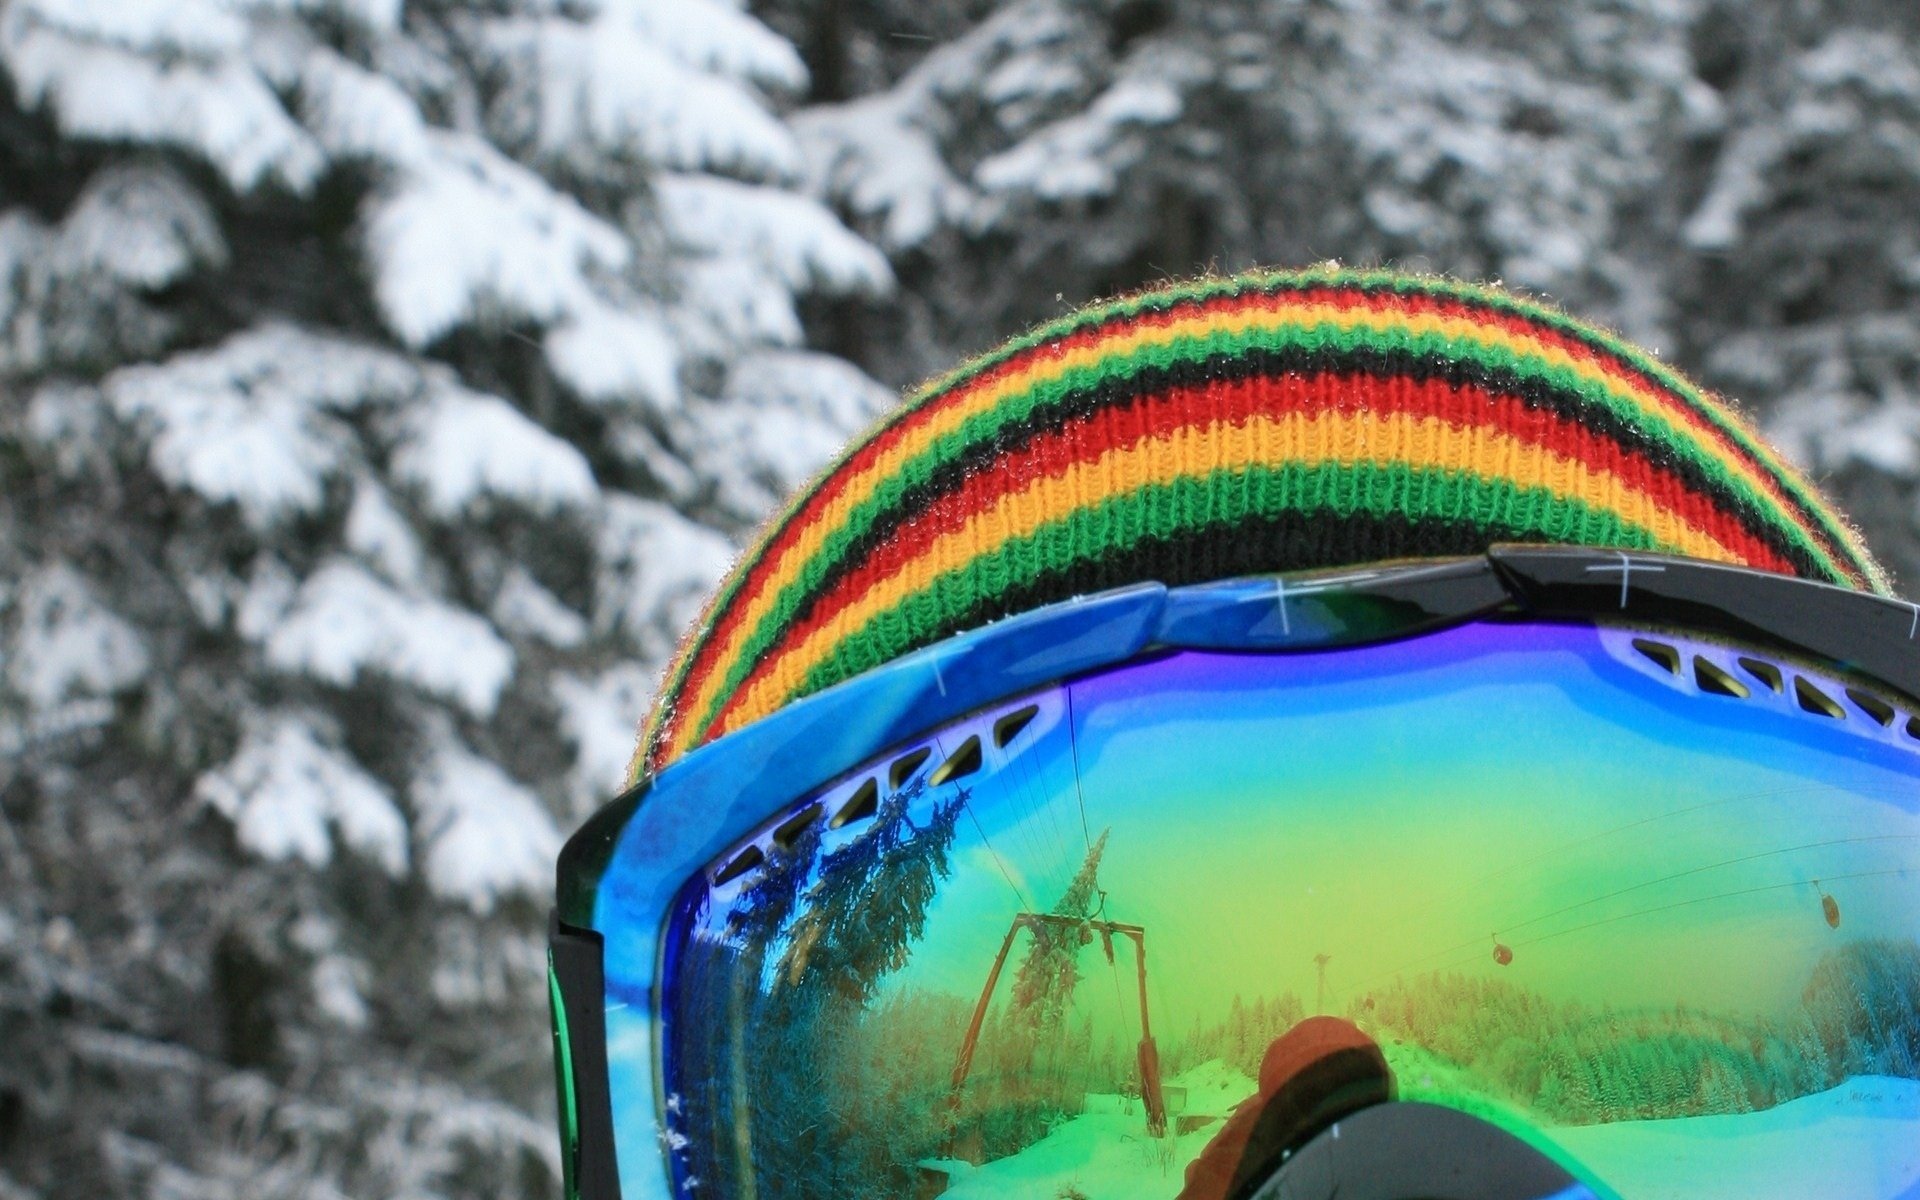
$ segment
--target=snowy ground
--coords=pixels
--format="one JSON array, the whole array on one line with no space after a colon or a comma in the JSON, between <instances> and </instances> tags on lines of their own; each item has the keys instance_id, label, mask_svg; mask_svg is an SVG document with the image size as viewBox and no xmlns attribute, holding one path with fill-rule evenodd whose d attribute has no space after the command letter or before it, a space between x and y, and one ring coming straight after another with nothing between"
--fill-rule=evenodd
<instances>
[{"instance_id":1,"label":"snowy ground","mask_svg":"<svg viewBox=\"0 0 1920 1200\"><path fill-rule=\"evenodd\" d=\"M1768 1197L1772 1200L1920 1200L1920 1081L1863 1076L1829 1091L1754 1114L1555 1129L1549 1135L1628 1200ZM1219 1128L1218 1121L1173 1139L1149 1139L1138 1104L1116 1096L1088 1096L1088 1110L1023 1152L977 1167L952 1161L938 1164L952 1172L948 1200L1169 1200L1182 1186L1185 1169ZM1223 1115L1253 1090L1250 1079L1210 1062L1169 1081L1170 1088L1186 1088L1186 1115Z\"/></svg>"}]
</instances>

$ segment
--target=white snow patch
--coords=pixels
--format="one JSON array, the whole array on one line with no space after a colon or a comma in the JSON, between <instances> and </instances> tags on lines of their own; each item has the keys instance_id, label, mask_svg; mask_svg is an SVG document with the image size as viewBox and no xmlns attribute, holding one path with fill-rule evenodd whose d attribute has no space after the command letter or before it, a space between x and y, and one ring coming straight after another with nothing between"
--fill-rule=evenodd
<instances>
[{"instance_id":1,"label":"white snow patch","mask_svg":"<svg viewBox=\"0 0 1920 1200\"><path fill-rule=\"evenodd\" d=\"M543 429L504 400L442 381L431 398L402 417L406 428L392 459L394 474L421 489L429 509L443 519L454 519L482 496L508 499L540 512L552 512L564 506L591 503L598 490L586 459L573 445Z\"/></svg>"},{"instance_id":2,"label":"white snow patch","mask_svg":"<svg viewBox=\"0 0 1920 1200\"><path fill-rule=\"evenodd\" d=\"M583 677L561 672L553 681L552 693L560 708L562 732L576 748L575 764L571 776L571 793L578 812L585 813L612 797L626 782L628 769L637 747L639 727L651 702L657 673L637 663L621 663L595 676Z\"/></svg>"},{"instance_id":3,"label":"white snow patch","mask_svg":"<svg viewBox=\"0 0 1920 1200\"><path fill-rule=\"evenodd\" d=\"M321 567L301 585L288 610L265 636L266 659L276 669L308 675L336 686L348 686L363 672L377 672L452 700L478 716L489 716L513 670L514 652L483 618L433 598L405 594L386 584L355 563L336 558Z\"/></svg>"},{"instance_id":4,"label":"white snow patch","mask_svg":"<svg viewBox=\"0 0 1920 1200\"><path fill-rule=\"evenodd\" d=\"M104 169L90 179L81 196L62 223L58 251L64 273L97 272L133 286L152 289L165 286L199 265L221 266L228 255L217 219L201 196L166 167L154 164L125 164Z\"/></svg>"},{"instance_id":5,"label":"white snow patch","mask_svg":"<svg viewBox=\"0 0 1920 1200\"><path fill-rule=\"evenodd\" d=\"M655 185L666 226L683 245L711 254L746 258L762 267L790 289L818 288L830 291L879 293L892 286L893 278L884 255L851 231L820 203L798 194L709 175L663 175Z\"/></svg>"},{"instance_id":6,"label":"white snow patch","mask_svg":"<svg viewBox=\"0 0 1920 1200\"><path fill-rule=\"evenodd\" d=\"M692 623L709 591L731 566L735 550L720 534L694 523L666 505L621 494L608 495L595 540L601 570L596 586L596 626L626 630L644 649L664 657L678 633Z\"/></svg>"},{"instance_id":7,"label":"white snow patch","mask_svg":"<svg viewBox=\"0 0 1920 1200\"><path fill-rule=\"evenodd\" d=\"M421 347L466 321L494 313L552 324L595 303L585 272L591 269L616 270L626 263L630 249L622 233L475 135L430 129L425 133L433 153L370 207L366 238L376 297L389 327L409 345Z\"/></svg>"},{"instance_id":8,"label":"white snow patch","mask_svg":"<svg viewBox=\"0 0 1920 1200\"><path fill-rule=\"evenodd\" d=\"M383 487L370 476L357 480L344 528L344 537L347 547L378 568L392 581L404 587L421 587L424 583L424 552L411 526Z\"/></svg>"},{"instance_id":9,"label":"white snow patch","mask_svg":"<svg viewBox=\"0 0 1920 1200\"><path fill-rule=\"evenodd\" d=\"M678 400L680 356L674 339L662 316L646 309L618 309L605 305L585 305L568 320L547 333L544 343L548 360L561 380L586 399L604 404L638 398L659 412L668 409Z\"/></svg>"},{"instance_id":10,"label":"white snow patch","mask_svg":"<svg viewBox=\"0 0 1920 1200\"><path fill-rule=\"evenodd\" d=\"M1638 1200L1685 1200L1702 1195L1761 1196L1783 1200L1826 1200L1831 1197L1911 1195L1920 1182L1920 1081L1862 1075L1829 1090L1755 1113L1555 1128L1547 1134L1622 1195Z\"/></svg>"},{"instance_id":11,"label":"white snow patch","mask_svg":"<svg viewBox=\"0 0 1920 1200\"><path fill-rule=\"evenodd\" d=\"M578 646L587 636L586 620L564 604L523 569L516 566L509 570L490 607L493 620L502 629L564 649Z\"/></svg>"},{"instance_id":12,"label":"white snow patch","mask_svg":"<svg viewBox=\"0 0 1920 1200\"><path fill-rule=\"evenodd\" d=\"M368 71L328 49L316 48L309 52L300 70L300 112L307 126L330 155L337 159L361 157L402 167L423 164L431 152L426 125L415 103L394 81Z\"/></svg>"},{"instance_id":13,"label":"white snow patch","mask_svg":"<svg viewBox=\"0 0 1920 1200\"><path fill-rule=\"evenodd\" d=\"M737 7L712 0L592 0L601 11L641 32L648 40L690 67L795 92L806 85L808 76L797 50L783 37Z\"/></svg>"},{"instance_id":14,"label":"white snow patch","mask_svg":"<svg viewBox=\"0 0 1920 1200\"><path fill-rule=\"evenodd\" d=\"M408 828L389 792L320 731L329 724L318 714L286 711L247 715L239 748L229 762L199 778L195 793L232 821L242 846L273 861L297 859L317 868L328 864L332 854L331 830L337 831L341 840L398 877L408 862Z\"/></svg>"},{"instance_id":15,"label":"white snow patch","mask_svg":"<svg viewBox=\"0 0 1920 1200\"><path fill-rule=\"evenodd\" d=\"M204 62L186 58L148 57L135 50L76 38L38 21L25 6L15 5L0 13L0 63L11 73L19 100L26 108L49 108L63 132L75 138L175 145L204 157L240 192L249 191L270 175L298 193L306 191L325 165L321 151L310 135L291 119L266 83L251 67L230 57Z\"/></svg>"},{"instance_id":16,"label":"white snow patch","mask_svg":"<svg viewBox=\"0 0 1920 1200\"><path fill-rule=\"evenodd\" d=\"M487 44L509 76L504 105L533 115L532 140L542 156L563 161L577 160L584 147L608 157L633 157L681 169L715 168L758 177L789 177L797 173L801 159L791 133L741 84L683 64L630 22L605 16L587 24L561 18L505 20L488 25Z\"/></svg>"},{"instance_id":17,"label":"white snow patch","mask_svg":"<svg viewBox=\"0 0 1920 1200\"><path fill-rule=\"evenodd\" d=\"M213 350L182 355L162 364L121 370L108 378L105 390L120 417L140 423L151 439L150 458L161 478L217 502L234 502L253 526L264 527L292 512L313 511L323 500L325 479L342 464L352 432L322 410L352 408L371 400L399 394L414 386L415 368L382 351L307 333L290 326L271 325L235 336Z\"/></svg>"},{"instance_id":18,"label":"white snow patch","mask_svg":"<svg viewBox=\"0 0 1920 1200\"><path fill-rule=\"evenodd\" d=\"M1161 125L1177 118L1182 110L1181 95L1163 80L1136 78L1118 80L1086 110L1048 125L1014 147L986 159L975 170L975 180L988 192L1026 191L1050 200L1107 195L1117 185L1121 172L1139 156L1139 147L1126 139L1134 128Z\"/></svg>"},{"instance_id":19,"label":"white snow patch","mask_svg":"<svg viewBox=\"0 0 1920 1200\"><path fill-rule=\"evenodd\" d=\"M229 5L198 0L116 0L108 5L95 0L15 0L14 6L22 16L79 37L142 51L165 51L202 57L214 57L238 50L244 45L247 29L245 22L231 11Z\"/></svg>"},{"instance_id":20,"label":"white snow patch","mask_svg":"<svg viewBox=\"0 0 1920 1200\"><path fill-rule=\"evenodd\" d=\"M860 217L880 220L880 240L892 250L916 247L941 226L959 222L974 201L971 191L952 174L933 135L916 123L914 95L898 90L869 95L843 104L810 107L791 118L808 164L808 174L816 191L838 201Z\"/></svg>"},{"instance_id":21,"label":"white snow patch","mask_svg":"<svg viewBox=\"0 0 1920 1200\"><path fill-rule=\"evenodd\" d=\"M13 630L5 665L11 687L38 709L49 711L70 698L110 695L134 685L149 671L149 656L143 640L133 626L100 602L85 578L66 564L53 564L25 576L11 598L14 611Z\"/></svg>"},{"instance_id":22,"label":"white snow patch","mask_svg":"<svg viewBox=\"0 0 1920 1200\"><path fill-rule=\"evenodd\" d=\"M537 797L496 764L463 747L450 728L440 728L408 790L418 814L425 849L423 866L428 883L439 895L465 902L478 912L489 912L501 896L518 891L538 892L550 884L551 864L560 847L560 833Z\"/></svg>"}]
</instances>

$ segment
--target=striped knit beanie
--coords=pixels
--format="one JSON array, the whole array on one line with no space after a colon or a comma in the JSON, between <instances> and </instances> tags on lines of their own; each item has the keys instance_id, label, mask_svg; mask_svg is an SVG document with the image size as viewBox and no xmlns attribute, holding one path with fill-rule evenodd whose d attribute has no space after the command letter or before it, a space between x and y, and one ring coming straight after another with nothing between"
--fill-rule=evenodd
<instances>
[{"instance_id":1,"label":"striped knit beanie","mask_svg":"<svg viewBox=\"0 0 1920 1200\"><path fill-rule=\"evenodd\" d=\"M633 765L650 772L797 699L960 631L1078 594L1148 579L1171 584L1395 558L1472 554L1498 542L1547 542L1677 553L1886 593L1887 581L1847 523L1739 417L1645 352L1548 307L1498 290L1432 278L1333 269L1208 279L1089 308L1040 328L925 385L860 439L776 518L719 588L668 674Z\"/></svg>"}]
</instances>

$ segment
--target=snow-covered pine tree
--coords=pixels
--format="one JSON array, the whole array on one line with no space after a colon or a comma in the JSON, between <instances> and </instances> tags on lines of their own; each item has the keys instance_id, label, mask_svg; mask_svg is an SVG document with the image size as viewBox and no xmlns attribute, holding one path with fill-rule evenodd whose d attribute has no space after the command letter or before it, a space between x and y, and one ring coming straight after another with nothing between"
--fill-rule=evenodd
<instances>
[{"instance_id":1,"label":"snow-covered pine tree","mask_svg":"<svg viewBox=\"0 0 1920 1200\"><path fill-rule=\"evenodd\" d=\"M1802 461L1832 482L1900 578L1920 573L1919 488L1920 248L1920 8L1900 0L1584 0L1546 5L1506 0L1246 0L1006 0L949 41L926 44L917 60L848 34L846 92L796 114L815 188L889 252L902 292L883 309L823 304L820 325L833 346L887 381L906 384L1087 298L1210 270L1317 262L1388 263L1525 286L1646 342L1751 406ZM819 62L821 35L845 6L804 0L761 0L757 7ZM887 28L918 29L897 0L865 0ZM935 10L951 24L968 13L952 3Z\"/></svg>"},{"instance_id":2,"label":"snow-covered pine tree","mask_svg":"<svg viewBox=\"0 0 1920 1200\"><path fill-rule=\"evenodd\" d=\"M551 1195L556 1168L540 951L545 889L562 830L619 784L653 677L739 533L887 397L855 367L804 348L796 298L886 289L885 259L795 188L802 155L776 110L807 83L792 45L726 0L297 0L0 0L0 1046L0 1196L300 1197Z\"/></svg>"}]
</instances>

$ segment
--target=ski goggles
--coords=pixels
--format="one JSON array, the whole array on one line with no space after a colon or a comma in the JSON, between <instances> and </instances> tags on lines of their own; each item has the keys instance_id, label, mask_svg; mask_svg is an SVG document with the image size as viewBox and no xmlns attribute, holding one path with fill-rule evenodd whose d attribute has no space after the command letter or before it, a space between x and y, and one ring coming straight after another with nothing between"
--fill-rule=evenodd
<instances>
[{"instance_id":1,"label":"ski goggles","mask_svg":"<svg viewBox=\"0 0 1920 1200\"><path fill-rule=\"evenodd\" d=\"M563 851L549 957L567 1187L584 1199L906 1197L1191 1200L1248 1196L1681 1197L1920 1198L1920 608L1819 584L1683 559L1566 548L1500 547L1482 557L1173 588L1147 584L1055 605L952 638L801 701L685 756L595 815ZM1286 1089L1264 1076L1289 1033L1330 1016L1384 1060L1384 1087L1279 1141L1264 1137ZM1390 1187L1412 1141L1461 1146L1464 1121L1534 1165L1482 1186L1460 1182L1459 1163Z\"/></svg>"}]
</instances>

